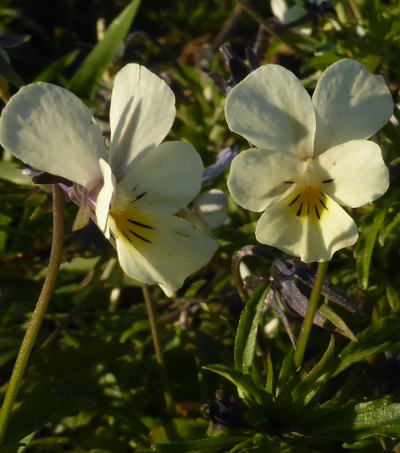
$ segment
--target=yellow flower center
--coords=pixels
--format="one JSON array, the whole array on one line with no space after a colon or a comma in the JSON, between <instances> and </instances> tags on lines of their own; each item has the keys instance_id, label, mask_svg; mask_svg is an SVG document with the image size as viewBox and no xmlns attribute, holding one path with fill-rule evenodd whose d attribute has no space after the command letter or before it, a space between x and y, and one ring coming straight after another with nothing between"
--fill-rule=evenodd
<instances>
[{"instance_id":1,"label":"yellow flower center","mask_svg":"<svg viewBox=\"0 0 400 453\"><path fill-rule=\"evenodd\" d=\"M324 214L328 211L327 204L327 198L320 188L311 186L305 186L302 190L296 193L290 198L288 206L289 206L292 213L298 217L307 217L319 221Z\"/></svg>"},{"instance_id":2,"label":"yellow flower center","mask_svg":"<svg viewBox=\"0 0 400 453\"><path fill-rule=\"evenodd\" d=\"M146 214L141 211L135 210L128 210L124 211L110 211L110 218L115 224L115 228L118 234L132 245L141 245L153 243L155 232L155 230L147 218Z\"/></svg>"}]
</instances>

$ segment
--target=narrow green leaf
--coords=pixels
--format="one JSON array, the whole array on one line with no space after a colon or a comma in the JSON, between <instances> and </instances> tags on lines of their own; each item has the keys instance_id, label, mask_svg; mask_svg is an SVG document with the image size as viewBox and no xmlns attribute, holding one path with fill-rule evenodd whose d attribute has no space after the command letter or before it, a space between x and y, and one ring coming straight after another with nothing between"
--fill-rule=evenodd
<instances>
[{"instance_id":1,"label":"narrow green leaf","mask_svg":"<svg viewBox=\"0 0 400 453\"><path fill-rule=\"evenodd\" d=\"M247 373L253 362L256 344L256 339L259 322L262 312L266 295L269 289L269 285L265 282L255 290L247 302L245 307L241 315L235 340L234 357L235 369Z\"/></svg>"},{"instance_id":2,"label":"narrow green leaf","mask_svg":"<svg viewBox=\"0 0 400 453\"><path fill-rule=\"evenodd\" d=\"M58 78L66 68L68 68L75 60L80 53L80 49L75 49L62 57L58 59L49 65L36 77L35 81L51 82Z\"/></svg>"},{"instance_id":3,"label":"narrow green leaf","mask_svg":"<svg viewBox=\"0 0 400 453\"><path fill-rule=\"evenodd\" d=\"M302 377L301 382L292 390L292 399L294 403L302 403L302 405L307 405L316 394L321 389L323 384L327 381L330 373L329 371L335 348L335 341L333 335L331 335L330 342L327 349L320 360L312 369L309 373ZM325 374L325 379L319 379Z\"/></svg>"},{"instance_id":4,"label":"narrow green leaf","mask_svg":"<svg viewBox=\"0 0 400 453\"><path fill-rule=\"evenodd\" d=\"M24 175L23 175L21 166L17 164L17 163L13 161L9 161L1 160L0 163L0 179L8 181L18 185L31 185L32 183L30 178Z\"/></svg>"},{"instance_id":5,"label":"narrow green leaf","mask_svg":"<svg viewBox=\"0 0 400 453\"><path fill-rule=\"evenodd\" d=\"M293 358L294 352L291 348L284 358L282 364L279 374L277 382L277 393L280 393L284 389L286 384L290 381L290 378L294 376L295 372L295 368Z\"/></svg>"},{"instance_id":6,"label":"narrow green leaf","mask_svg":"<svg viewBox=\"0 0 400 453\"><path fill-rule=\"evenodd\" d=\"M203 369L206 369L222 376L234 384L243 398L249 406L260 405L269 404L271 400L268 394L259 390L248 375L246 375L241 372L219 364L214 365L208 365L203 367Z\"/></svg>"},{"instance_id":7,"label":"narrow green leaf","mask_svg":"<svg viewBox=\"0 0 400 453\"><path fill-rule=\"evenodd\" d=\"M357 259L356 265L357 277L360 284L363 289L367 289L369 285L369 280L371 261L373 250L377 239L378 231L382 228L386 213L386 209L377 210L377 212L373 218L372 224L369 216L364 222L361 229L362 233L359 240L355 251L355 255Z\"/></svg>"},{"instance_id":8,"label":"narrow green leaf","mask_svg":"<svg viewBox=\"0 0 400 453\"><path fill-rule=\"evenodd\" d=\"M358 343L350 343L340 352L339 357L340 363L332 376L336 376L353 364L362 361L369 357L385 351L397 349L400 339L399 318L394 316L380 319L357 336Z\"/></svg>"},{"instance_id":9,"label":"narrow green leaf","mask_svg":"<svg viewBox=\"0 0 400 453\"><path fill-rule=\"evenodd\" d=\"M273 371L273 365L271 357L270 352L268 352L267 357L267 380L265 389L268 394L272 395L273 391L274 378Z\"/></svg>"},{"instance_id":10,"label":"narrow green leaf","mask_svg":"<svg viewBox=\"0 0 400 453\"><path fill-rule=\"evenodd\" d=\"M196 439L202 438L206 435L208 423L204 418L195 419L181 418L172 418L167 420L161 425L152 430L149 437L152 444L162 444L170 442L189 441Z\"/></svg>"},{"instance_id":11,"label":"narrow green leaf","mask_svg":"<svg viewBox=\"0 0 400 453\"><path fill-rule=\"evenodd\" d=\"M307 429L319 436L333 436L349 442L359 440L368 436L377 435L387 435L399 438L400 434L400 403L393 402L389 396L384 398L369 402L356 404L350 403L344 406L338 408L324 409L320 411L316 411L315 416L308 423Z\"/></svg>"},{"instance_id":12,"label":"narrow green leaf","mask_svg":"<svg viewBox=\"0 0 400 453\"><path fill-rule=\"evenodd\" d=\"M19 444L20 446L17 451L17 453L24 453L34 437L37 431L34 431L20 440Z\"/></svg>"},{"instance_id":13,"label":"narrow green leaf","mask_svg":"<svg viewBox=\"0 0 400 453\"><path fill-rule=\"evenodd\" d=\"M356 342L358 341L355 335L343 320L340 316L331 309L328 304L324 303L319 307L318 312L326 318L339 330L342 335L346 337L352 341Z\"/></svg>"},{"instance_id":14,"label":"narrow green leaf","mask_svg":"<svg viewBox=\"0 0 400 453\"><path fill-rule=\"evenodd\" d=\"M94 96L97 86L103 74L107 68L112 62L116 55L120 46L128 33L138 10L141 0L133 0L110 25L104 35L104 38L96 45L92 51L86 58L83 63L73 76L68 85L68 89L72 91L81 98L89 99Z\"/></svg>"}]
</instances>

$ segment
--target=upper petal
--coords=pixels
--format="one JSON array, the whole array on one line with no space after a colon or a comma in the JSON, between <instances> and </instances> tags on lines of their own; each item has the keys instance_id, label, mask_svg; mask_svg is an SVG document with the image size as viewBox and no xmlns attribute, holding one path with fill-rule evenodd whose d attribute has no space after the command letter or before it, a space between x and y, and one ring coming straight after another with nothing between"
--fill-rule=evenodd
<instances>
[{"instance_id":1,"label":"upper petal","mask_svg":"<svg viewBox=\"0 0 400 453\"><path fill-rule=\"evenodd\" d=\"M315 154L320 153L334 146L351 140L368 138L379 130L391 117L393 110L393 99L385 83L377 76L372 74L360 62L349 59L344 59L330 66L322 75L314 92L312 100L316 111L317 127L315 141Z\"/></svg>"},{"instance_id":2,"label":"upper petal","mask_svg":"<svg viewBox=\"0 0 400 453\"><path fill-rule=\"evenodd\" d=\"M7 149L14 155L32 167L63 177L82 185L90 190L95 186L101 177L98 161L100 157L106 158L106 151L101 131L88 108L73 94L63 88L47 83L35 83L22 88L11 99L4 109L0 121L0 141L3 147Z\"/></svg>"},{"instance_id":3,"label":"upper petal","mask_svg":"<svg viewBox=\"0 0 400 453\"><path fill-rule=\"evenodd\" d=\"M127 221L120 218L110 227L116 234L116 241L119 260L122 268L131 277L146 284L159 284L166 294L170 296L181 287L184 281L188 276L202 267L210 260L217 248L217 243L205 234L195 229L183 219L169 215L143 211L133 210L123 213L132 221Z\"/></svg>"},{"instance_id":4,"label":"upper petal","mask_svg":"<svg viewBox=\"0 0 400 453\"><path fill-rule=\"evenodd\" d=\"M186 142L172 141L163 143L150 151L138 162L134 165L119 185L129 197L135 208L173 214L185 206L196 196L200 189L203 166L200 156L192 146Z\"/></svg>"},{"instance_id":5,"label":"upper petal","mask_svg":"<svg viewBox=\"0 0 400 453\"><path fill-rule=\"evenodd\" d=\"M232 160L231 166L227 184L232 198L241 206L247 209L258 212L265 210L268 205L287 191L292 190L295 177L301 169L302 162L296 157L290 154L279 151L272 151L263 149L253 148L242 152Z\"/></svg>"},{"instance_id":6,"label":"upper petal","mask_svg":"<svg viewBox=\"0 0 400 453\"><path fill-rule=\"evenodd\" d=\"M382 158L382 154L380 148L376 143L366 140L355 140L334 147L316 157L316 164L324 173L324 179L332 182L325 184L323 188L325 193L340 203L354 208L361 206L376 199L385 193L389 185L389 172Z\"/></svg>"},{"instance_id":7,"label":"upper petal","mask_svg":"<svg viewBox=\"0 0 400 453\"><path fill-rule=\"evenodd\" d=\"M352 218L334 201L328 197L324 200L326 208L320 210L318 216L311 209L307 216L305 209L299 217L291 207L289 199L283 200L267 209L260 218L256 227L256 237L259 242L276 247L292 255L300 257L303 262L310 262L329 261L335 251L354 244L358 237L358 229Z\"/></svg>"},{"instance_id":8,"label":"upper petal","mask_svg":"<svg viewBox=\"0 0 400 453\"><path fill-rule=\"evenodd\" d=\"M151 149L159 145L171 129L175 116L175 97L172 91L164 81L146 68L138 64L129 64L119 71L115 79L112 95L110 114L111 137L110 160L113 171L119 181L125 175L129 165L135 157L142 155Z\"/></svg>"},{"instance_id":9,"label":"upper petal","mask_svg":"<svg viewBox=\"0 0 400 453\"><path fill-rule=\"evenodd\" d=\"M230 129L246 138L252 144L261 148L277 150L291 153L301 157L312 156L315 128L315 115L311 99L307 92L294 74L281 66L273 64L268 64L259 68L252 72L241 82L232 89L228 95L225 106L225 113L227 122Z\"/></svg>"}]
</instances>

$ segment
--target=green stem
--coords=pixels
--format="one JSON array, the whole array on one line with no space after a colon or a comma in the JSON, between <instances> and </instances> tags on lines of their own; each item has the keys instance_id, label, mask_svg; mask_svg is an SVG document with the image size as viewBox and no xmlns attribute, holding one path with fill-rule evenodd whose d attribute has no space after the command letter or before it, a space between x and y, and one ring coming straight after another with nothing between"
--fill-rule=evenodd
<instances>
[{"instance_id":1,"label":"green stem","mask_svg":"<svg viewBox=\"0 0 400 453\"><path fill-rule=\"evenodd\" d=\"M162 384L165 403L167 412L169 415L173 415L175 411L175 405L170 385L166 368L166 363L164 357L159 335L154 306L153 302L150 296L148 285L143 285L142 288L147 314L149 319L152 337L156 356L156 360L159 367L161 383Z\"/></svg>"},{"instance_id":2,"label":"green stem","mask_svg":"<svg viewBox=\"0 0 400 453\"><path fill-rule=\"evenodd\" d=\"M301 367L306 348L311 330L315 314L317 310L322 288L324 283L326 273L328 266L328 262L319 262L318 268L315 282L310 297L306 314L303 321L294 356L294 361L297 368Z\"/></svg>"},{"instance_id":3,"label":"green stem","mask_svg":"<svg viewBox=\"0 0 400 453\"><path fill-rule=\"evenodd\" d=\"M63 191L57 185L53 185L53 230L52 243L48 271L39 297L29 325L26 332L19 351L7 389L0 413L0 445L2 444L13 405L17 395L28 360L50 300L58 273L62 253L64 222L63 212L64 196Z\"/></svg>"}]
</instances>

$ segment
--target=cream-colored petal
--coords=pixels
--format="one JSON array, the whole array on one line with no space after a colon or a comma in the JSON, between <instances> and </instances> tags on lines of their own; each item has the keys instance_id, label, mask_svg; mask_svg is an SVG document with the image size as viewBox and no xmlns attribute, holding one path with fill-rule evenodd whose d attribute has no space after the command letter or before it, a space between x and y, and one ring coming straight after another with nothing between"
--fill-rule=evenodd
<instances>
[{"instance_id":1,"label":"cream-colored petal","mask_svg":"<svg viewBox=\"0 0 400 453\"><path fill-rule=\"evenodd\" d=\"M289 24L299 19L307 14L307 10L299 3L295 3L294 5L289 7L284 0L271 0L270 5L271 3L271 9L273 14L284 24Z\"/></svg>"},{"instance_id":2,"label":"cream-colored petal","mask_svg":"<svg viewBox=\"0 0 400 453\"><path fill-rule=\"evenodd\" d=\"M319 207L319 219L312 208L307 216L303 209L303 215L297 216L295 211L290 205L290 198L285 199L267 209L260 218L256 227L256 237L259 242L276 247L292 255L300 257L303 262L310 262L329 261L335 251L354 244L358 237L358 229L352 218L332 199L326 197L325 202L326 208Z\"/></svg>"},{"instance_id":3,"label":"cream-colored petal","mask_svg":"<svg viewBox=\"0 0 400 453\"><path fill-rule=\"evenodd\" d=\"M111 135L110 158L111 166L118 180L122 179L128 171L130 163L136 158L140 157L153 148L159 145L171 129L175 116L175 97L172 91L162 79L143 66L136 64L129 64L119 71L115 79L112 95L110 115Z\"/></svg>"},{"instance_id":4,"label":"cream-colored petal","mask_svg":"<svg viewBox=\"0 0 400 453\"><path fill-rule=\"evenodd\" d=\"M222 209L227 206L227 198L226 194L222 191L218 189L210 189L199 194L193 201L193 208L202 214L209 214L220 211Z\"/></svg>"},{"instance_id":5,"label":"cream-colored petal","mask_svg":"<svg viewBox=\"0 0 400 453\"><path fill-rule=\"evenodd\" d=\"M227 183L232 198L241 206L252 211L258 212L265 210L268 205L273 202L284 194L293 190L294 183L298 178L304 164L295 156L279 151L272 151L263 149L253 148L242 152L233 159Z\"/></svg>"},{"instance_id":6,"label":"cream-colored petal","mask_svg":"<svg viewBox=\"0 0 400 453\"><path fill-rule=\"evenodd\" d=\"M82 185L90 190L102 179L98 161L100 157L106 158L106 151L102 134L90 111L75 95L61 87L47 83L35 83L22 88L13 96L4 109L0 121L0 143L15 156L34 168L60 176Z\"/></svg>"},{"instance_id":7,"label":"cream-colored petal","mask_svg":"<svg viewBox=\"0 0 400 453\"><path fill-rule=\"evenodd\" d=\"M252 144L261 148L291 153L300 157L312 156L313 150L315 127L315 114L311 99L307 92L294 74L281 66L273 64L268 64L259 68L252 72L241 82L232 89L226 99L225 110L226 119L230 129L246 138Z\"/></svg>"},{"instance_id":8,"label":"cream-colored petal","mask_svg":"<svg viewBox=\"0 0 400 453\"><path fill-rule=\"evenodd\" d=\"M317 125L315 144L315 153L318 154L336 145L357 139L365 139L370 137L386 124L393 112L393 99L385 83L377 76L371 73L360 62L349 59L344 59L330 66L322 75L314 92L312 100L316 111Z\"/></svg>"},{"instance_id":9,"label":"cream-colored petal","mask_svg":"<svg viewBox=\"0 0 400 453\"><path fill-rule=\"evenodd\" d=\"M205 234L195 229L186 221L178 217L147 211L131 210L120 217L113 215L110 227L116 236L116 241L119 260L122 268L129 276L141 282L149 284L159 284L167 295L170 296L181 287L185 279L191 274L198 270L210 260L217 248L217 243Z\"/></svg>"},{"instance_id":10,"label":"cream-colored petal","mask_svg":"<svg viewBox=\"0 0 400 453\"><path fill-rule=\"evenodd\" d=\"M76 216L72 227L72 231L77 231L83 228L88 224L90 216L89 195L87 188L82 190L82 195L79 206L78 212Z\"/></svg>"},{"instance_id":11,"label":"cream-colored petal","mask_svg":"<svg viewBox=\"0 0 400 453\"><path fill-rule=\"evenodd\" d=\"M355 208L363 205L374 200L384 194L388 188L389 184L389 172L382 158L382 154L380 148L376 143L366 140L355 140L334 147L316 157L316 164L324 176L323 179L330 182L323 184L323 189L325 193L341 204Z\"/></svg>"},{"instance_id":12,"label":"cream-colored petal","mask_svg":"<svg viewBox=\"0 0 400 453\"><path fill-rule=\"evenodd\" d=\"M138 162L132 168L119 185L129 197L135 208L173 214L188 204L199 193L203 169L203 165L200 157L196 150L189 144L185 142L172 141L163 143L150 151Z\"/></svg>"},{"instance_id":13,"label":"cream-colored petal","mask_svg":"<svg viewBox=\"0 0 400 453\"><path fill-rule=\"evenodd\" d=\"M228 199L225 193L218 189L211 189L201 193L193 200L193 210L197 211L205 223L212 229L216 228L224 224L229 218L226 208Z\"/></svg>"},{"instance_id":14,"label":"cream-colored petal","mask_svg":"<svg viewBox=\"0 0 400 453\"><path fill-rule=\"evenodd\" d=\"M109 237L109 231L107 222L112 201L114 195L116 190L116 183L115 178L109 165L104 159L100 159L99 164L102 172L103 178L103 185L101 189L98 194L96 202L96 218L98 226L108 239Z\"/></svg>"}]
</instances>

